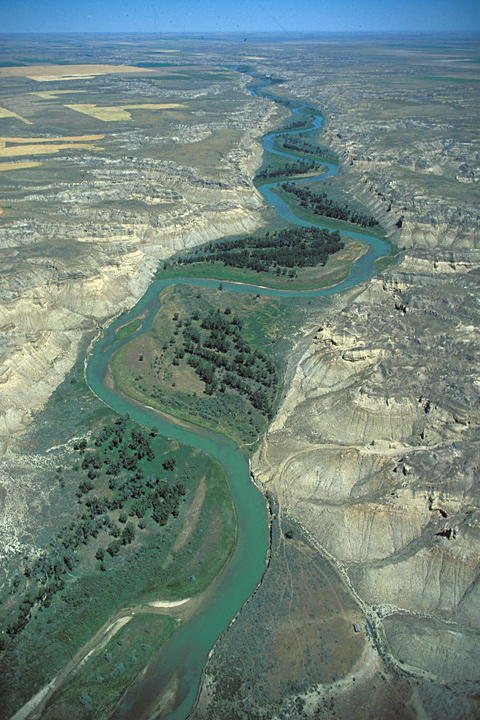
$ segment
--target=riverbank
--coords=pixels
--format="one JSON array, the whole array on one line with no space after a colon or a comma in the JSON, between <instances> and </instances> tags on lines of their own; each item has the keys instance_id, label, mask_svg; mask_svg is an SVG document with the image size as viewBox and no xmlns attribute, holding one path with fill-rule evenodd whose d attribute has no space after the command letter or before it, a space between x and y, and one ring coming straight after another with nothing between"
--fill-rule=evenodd
<instances>
[{"instance_id":1,"label":"riverbank","mask_svg":"<svg viewBox=\"0 0 480 720\"><path fill-rule=\"evenodd\" d=\"M237 542L229 562L214 582L216 591L172 637L151 662L148 670L126 696L115 713L116 718L128 717L133 713L139 718L150 707L157 706L162 687L170 696L171 718L184 718L192 706L196 696L202 668L215 641L236 615L239 609L253 593L264 571L268 545L265 503L262 496L250 481L247 459L235 445L224 438L200 428L171 422L151 408L140 406L117 393L115 388L104 384L111 355L130 340L149 331L159 306L158 296L162 289L174 283L182 285L192 284L192 278L182 277L165 281L155 281L142 299L130 313L122 315L93 349L87 368L87 377L92 390L105 402L123 415L128 412L134 420L149 428L157 426L159 432L169 438L187 443L206 452L216 459L226 471L236 510L238 526ZM334 287L296 292L227 281L224 285L225 289L240 293L280 298L297 296L305 298L326 296L352 286L372 274L374 260L385 252L385 246L378 239L370 238L371 249L357 259L348 277ZM219 282L201 278L194 281L196 286L215 288ZM127 326L130 322L133 335L115 338L115 330ZM141 328L137 326L140 316L142 320ZM171 696L172 686L176 692Z\"/></svg>"}]
</instances>

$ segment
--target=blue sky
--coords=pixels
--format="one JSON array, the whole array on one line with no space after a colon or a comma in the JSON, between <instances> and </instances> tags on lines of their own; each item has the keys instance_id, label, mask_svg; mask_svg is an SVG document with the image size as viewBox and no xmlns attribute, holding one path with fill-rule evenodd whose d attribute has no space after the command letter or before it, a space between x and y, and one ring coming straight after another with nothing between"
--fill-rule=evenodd
<instances>
[{"instance_id":1,"label":"blue sky","mask_svg":"<svg viewBox=\"0 0 480 720\"><path fill-rule=\"evenodd\" d=\"M0 32L203 32L253 32L338 31L343 32L362 31L415 31L420 32L480 30L480 0L318 0L204 0L2 0L0 15Z\"/></svg>"}]
</instances>

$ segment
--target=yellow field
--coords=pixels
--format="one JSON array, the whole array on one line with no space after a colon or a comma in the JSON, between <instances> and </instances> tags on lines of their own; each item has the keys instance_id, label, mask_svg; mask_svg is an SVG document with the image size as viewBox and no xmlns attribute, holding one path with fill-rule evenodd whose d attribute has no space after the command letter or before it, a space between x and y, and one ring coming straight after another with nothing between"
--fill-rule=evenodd
<instances>
[{"instance_id":1,"label":"yellow field","mask_svg":"<svg viewBox=\"0 0 480 720\"><path fill-rule=\"evenodd\" d=\"M184 108L188 106L174 103L162 104L140 104L117 106L111 106L103 107L92 104L68 104L64 106L103 121L107 122L125 120L131 120L131 114L126 110L141 109L154 110L178 108Z\"/></svg>"},{"instance_id":2,"label":"yellow field","mask_svg":"<svg viewBox=\"0 0 480 720\"><path fill-rule=\"evenodd\" d=\"M58 90L54 91L45 91L30 93L41 98L46 99L57 99L60 95L64 94L81 93L85 93L87 90Z\"/></svg>"},{"instance_id":3,"label":"yellow field","mask_svg":"<svg viewBox=\"0 0 480 720\"><path fill-rule=\"evenodd\" d=\"M7 109L0 106L0 119L3 118L12 117L16 118L20 120L26 124L33 124L32 122Z\"/></svg>"},{"instance_id":4,"label":"yellow field","mask_svg":"<svg viewBox=\"0 0 480 720\"><path fill-rule=\"evenodd\" d=\"M105 138L104 134L96 134L98 135L68 136L64 136L53 138L32 138L12 137L0 136L0 148L5 147L7 143L17 144L15 145L24 144L49 143L62 142L88 142Z\"/></svg>"},{"instance_id":5,"label":"yellow field","mask_svg":"<svg viewBox=\"0 0 480 720\"><path fill-rule=\"evenodd\" d=\"M150 72L150 69L141 68L137 68L125 65L107 65L101 64L60 66L52 64L53 65L46 65L15 67L0 68L0 77L23 76L36 81L42 82L75 79L82 79L92 78L97 75L109 74L140 73Z\"/></svg>"},{"instance_id":6,"label":"yellow field","mask_svg":"<svg viewBox=\"0 0 480 720\"><path fill-rule=\"evenodd\" d=\"M105 135L87 135L83 136L79 136L51 138L32 138L10 137L0 136L0 157L16 157L24 155L52 154L64 149L82 149L99 150L104 149L91 143L93 141L102 139ZM16 169L19 164L13 164L15 168L2 166L5 169ZM25 168L29 163L21 163ZM35 162L32 166L40 164Z\"/></svg>"},{"instance_id":7,"label":"yellow field","mask_svg":"<svg viewBox=\"0 0 480 720\"><path fill-rule=\"evenodd\" d=\"M42 165L42 162L31 161L31 162L2 163L0 163L0 172L2 171L31 168ZM5 211L0 207L0 215Z\"/></svg>"},{"instance_id":8,"label":"yellow field","mask_svg":"<svg viewBox=\"0 0 480 720\"><path fill-rule=\"evenodd\" d=\"M140 73L144 75L147 73L164 76L184 73L189 70L189 66L184 66L145 68L139 68L127 65L85 64L73 65L53 65L37 65L18 67L6 67L0 68L0 78L16 76L22 76L40 82L46 82L67 80L90 79L98 75L111 74L123 74Z\"/></svg>"},{"instance_id":9,"label":"yellow field","mask_svg":"<svg viewBox=\"0 0 480 720\"><path fill-rule=\"evenodd\" d=\"M70 143L63 143L59 144L52 144L48 145L38 144L15 146L0 148L0 157L15 157L25 155L52 154L65 149L79 149L100 150L104 149L89 143L80 143L76 144Z\"/></svg>"}]
</instances>

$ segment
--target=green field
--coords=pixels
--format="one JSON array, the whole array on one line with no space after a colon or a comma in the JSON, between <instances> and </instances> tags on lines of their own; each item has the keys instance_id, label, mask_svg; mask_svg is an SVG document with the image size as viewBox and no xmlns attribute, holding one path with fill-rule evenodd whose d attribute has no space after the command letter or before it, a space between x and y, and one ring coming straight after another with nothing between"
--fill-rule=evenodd
<instances>
[{"instance_id":1,"label":"green field","mask_svg":"<svg viewBox=\"0 0 480 720\"><path fill-rule=\"evenodd\" d=\"M136 319L122 326L117 330L113 339L111 343L112 345L127 337L135 332L140 328L142 323L141 319Z\"/></svg>"},{"instance_id":2,"label":"green field","mask_svg":"<svg viewBox=\"0 0 480 720\"><path fill-rule=\"evenodd\" d=\"M179 625L174 618L146 612L126 619L129 621L120 628L110 640L90 656L76 671L69 684L58 692L47 704L41 717L50 720L61 720L74 711L75 715L79 720L91 718L93 712L96 719L107 718L117 705L118 700L136 679L142 667L146 667L161 647L175 631Z\"/></svg>"}]
</instances>

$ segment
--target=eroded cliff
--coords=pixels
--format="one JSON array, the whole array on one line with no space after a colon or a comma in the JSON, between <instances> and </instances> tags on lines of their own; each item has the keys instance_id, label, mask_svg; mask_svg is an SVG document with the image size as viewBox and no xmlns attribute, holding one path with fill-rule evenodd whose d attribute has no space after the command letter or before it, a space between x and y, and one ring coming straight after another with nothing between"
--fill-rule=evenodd
<instances>
[{"instance_id":1,"label":"eroded cliff","mask_svg":"<svg viewBox=\"0 0 480 720\"><path fill-rule=\"evenodd\" d=\"M0 431L2 451L8 447L8 440L25 428L74 364L82 339L116 314L133 305L145 291L160 260L170 257L174 252L224 236L249 232L262 224L262 199L250 180L262 160L261 135L286 113L267 100L252 98L245 89L247 78L230 72L224 84L208 77L196 82L198 90L164 90L164 95L182 99L183 116L131 123L106 123L107 135L88 136L103 145L94 151L76 150L76 157L49 158L42 155L42 167L26 171L19 167L1 173L3 212L0 217L0 250L2 261L0 281L1 372ZM159 89L151 80L115 79L115 91L118 99L139 95L148 97ZM111 81L96 79L91 91L111 92ZM56 94L43 103L50 108Z\"/></svg>"},{"instance_id":2,"label":"eroded cliff","mask_svg":"<svg viewBox=\"0 0 480 720\"><path fill-rule=\"evenodd\" d=\"M457 679L472 680L469 664L480 649L480 587L478 580L480 566L479 439L480 404L478 370L480 346L479 326L480 262L477 252L409 252L394 270L369 282L351 305L314 327L268 435L253 462L253 474L267 487L273 487L287 509L298 518L317 542L342 566L358 596L365 602L397 659L432 673L441 681L448 680L449 670L443 658L445 621L456 638ZM426 625L411 618L429 616L428 633L435 637L434 645L425 642Z\"/></svg>"}]
</instances>

